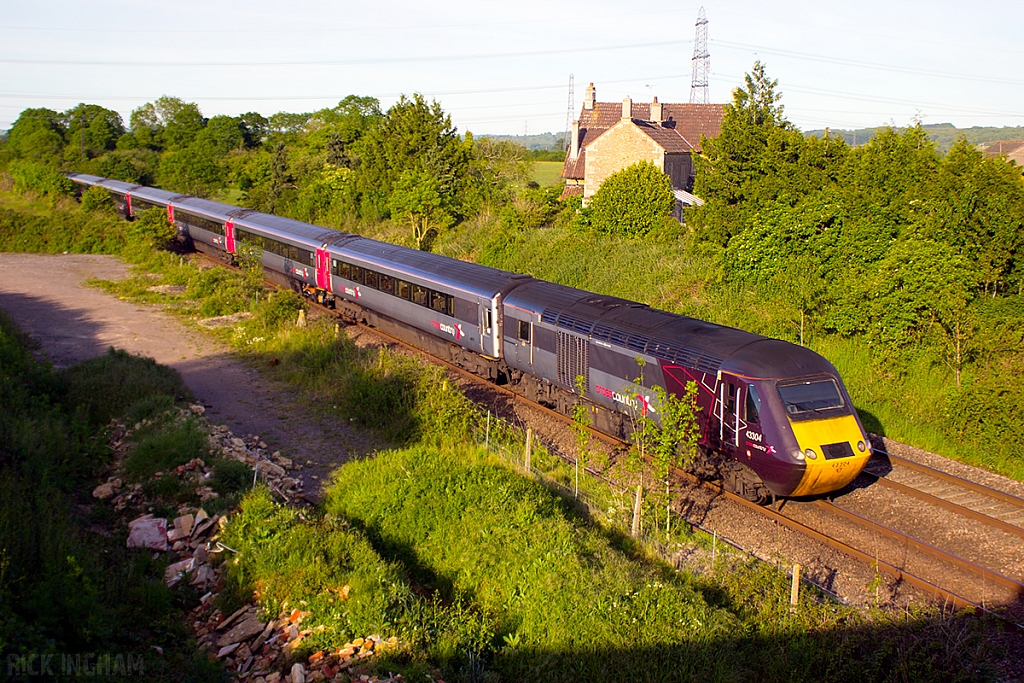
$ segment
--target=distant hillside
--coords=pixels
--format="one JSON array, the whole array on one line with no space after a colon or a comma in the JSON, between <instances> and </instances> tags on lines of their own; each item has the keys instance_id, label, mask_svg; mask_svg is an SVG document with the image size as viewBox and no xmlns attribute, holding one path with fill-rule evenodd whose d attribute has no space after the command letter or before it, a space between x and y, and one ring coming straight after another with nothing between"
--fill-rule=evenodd
<instances>
[{"instance_id":1,"label":"distant hillside","mask_svg":"<svg viewBox=\"0 0 1024 683\"><path fill-rule=\"evenodd\" d=\"M1024 127L975 127L960 129L949 123L923 125L923 129L927 132L930 139L937 143L939 149L944 152L948 150L959 136L964 136L970 142L974 144L985 144L1000 140L1019 140L1024 139ZM840 136L850 145L860 145L868 142L879 128L866 128L853 130L829 129L829 136ZM825 130L806 131L804 135L820 137L824 136Z\"/></svg>"},{"instance_id":2,"label":"distant hillside","mask_svg":"<svg viewBox=\"0 0 1024 683\"><path fill-rule=\"evenodd\" d=\"M557 133L547 132L533 135L481 135L478 137L488 137L497 140L507 140L518 143L529 150L562 150L565 133Z\"/></svg>"}]
</instances>

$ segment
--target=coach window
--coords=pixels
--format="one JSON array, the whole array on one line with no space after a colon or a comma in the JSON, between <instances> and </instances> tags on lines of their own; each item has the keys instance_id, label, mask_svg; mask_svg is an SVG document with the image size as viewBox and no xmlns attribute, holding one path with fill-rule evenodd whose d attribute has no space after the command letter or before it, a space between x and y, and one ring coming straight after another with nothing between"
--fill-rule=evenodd
<instances>
[{"instance_id":1,"label":"coach window","mask_svg":"<svg viewBox=\"0 0 1024 683\"><path fill-rule=\"evenodd\" d=\"M518 339L526 343L530 343L531 337L531 326L529 321L519 320L518 323Z\"/></svg>"},{"instance_id":2,"label":"coach window","mask_svg":"<svg viewBox=\"0 0 1024 683\"><path fill-rule=\"evenodd\" d=\"M352 265L350 269L350 278L353 282L360 283L363 281L363 270L361 267Z\"/></svg>"},{"instance_id":3,"label":"coach window","mask_svg":"<svg viewBox=\"0 0 1024 683\"><path fill-rule=\"evenodd\" d=\"M411 291L411 285L407 282L399 280L395 280L395 292L398 297L402 299L409 300Z\"/></svg>"},{"instance_id":4,"label":"coach window","mask_svg":"<svg viewBox=\"0 0 1024 683\"><path fill-rule=\"evenodd\" d=\"M412 285L412 301L417 304L427 307L428 291L426 288L416 285Z\"/></svg>"},{"instance_id":5,"label":"coach window","mask_svg":"<svg viewBox=\"0 0 1024 683\"><path fill-rule=\"evenodd\" d=\"M364 281L366 285L372 288L377 289L379 288L378 281L379 283L378 275L375 271L365 270Z\"/></svg>"},{"instance_id":6,"label":"coach window","mask_svg":"<svg viewBox=\"0 0 1024 683\"><path fill-rule=\"evenodd\" d=\"M453 300L449 295L442 293L430 291L430 308L436 311L449 316L453 315Z\"/></svg>"},{"instance_id":7,"label":"coach window","mask_svg":"<svg viewBox=\"0 0 1024 683\"><path fill-rule=\"evenodd\" d=\"M750 423L759 423L759 412L761 402L754 385L747 385L746 408L746 420Z\"/></svg>"},{"instance_id":8,"label":"coach window","mask_svg":"<svg viewBox=\"0 0 1024 683\"><path fill-rule=\"evenodd\" d=\"M390 294L394 294L393 287L394 282L391 277L381 274L379 277L379 286L380 290L386 293Z\"/></svg>"}]
</instances>

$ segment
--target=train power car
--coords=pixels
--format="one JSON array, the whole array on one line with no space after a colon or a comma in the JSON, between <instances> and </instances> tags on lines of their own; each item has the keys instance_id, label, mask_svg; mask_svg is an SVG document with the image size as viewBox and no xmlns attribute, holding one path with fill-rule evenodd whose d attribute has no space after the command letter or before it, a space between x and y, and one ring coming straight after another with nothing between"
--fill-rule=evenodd
<instances>
[{"instance_id":1,"label":"train power car","mask_svg":"<svg viewBox=\"0 0 1024 683\"><path fill-rule=\"evenodd\" d=\"M835 367L817 353L797 345L663 311L639 303L597 294L229 205L83 174L68 174L75 185L105 187L125 218L151 206L162 207L182 238L200 250L229 261L246 248L260 257L269 279L295 289L351 318L376 326L416 346L569 415L580 401L587 406L595 428L614 437L630 438L631 418L639 408L657 420L658 405L651 388L658 385L679 396L690 381L698 386L701 460L697 468L720 475L727 488L753 501L824 494L842 488L858 475L870 456L869 441Z\"/></svg>"}]
</instances>

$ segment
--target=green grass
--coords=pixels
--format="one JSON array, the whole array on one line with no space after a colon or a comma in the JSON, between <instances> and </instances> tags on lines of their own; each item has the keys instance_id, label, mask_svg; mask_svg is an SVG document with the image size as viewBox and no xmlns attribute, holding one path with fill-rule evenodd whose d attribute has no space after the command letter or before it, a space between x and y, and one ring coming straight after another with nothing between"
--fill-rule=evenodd
<instances>
[{"instance_id":1,"label":"green grass","mask_svg":"<svg viewBox=\"0 0 1024 683\"><path fill-rule=\"evenodd\" d=\"M220 679L219 667L197 651L182 610L184 595L170 592L162 580L167 560L125 547L126 533L111 505L93 500L90 494L110 458L103 434L111 411L124 409L132 394L151 404L156 386L180 386L150 361L115 354L58 374L32 357L30 345L5 315L0 314L0 654L6 666L17 657L86 653L141 657L147 681L214 681ZM111 386L110 381L123 384L113 396L94 396L94 392Z\"/></svg>"},{"instance_id":2,"label":"green grass","mask_svg":"<svg viewBox=\"0 0 1024 683\"><path fill-rule=\"evenodd\" d=\"M446 680L543 681L614 680L663 681L712 680L716 681L993 680L992 658L999 656L984 620L942 618L935 610L864 614L803 590L798 610L789 609L789 579L772 566L723 552L712 574L692 577L639 557L636 546L612 532L589 524L543 485L522 477L471 444L450 444L445 448L417 445L340 467L321 510L303 515L275 504L263 489L248 496L224 533L225 542L240 551L228 569L232 585L241 597L253 592L270 613L301 603L312 615L302 624L313 629L306 651L330 647L371 632L398 637L403 645L382 662L383 669L403 672L410 681L437 666Z\"/></svg>"},{"instance_id":3,"label":"green grass","mask_svg":"<svg viewBox=\"0 0 1024 683\"><path fill-rule=\"evenodd\" d=\"M563 162L553 161L534 161L532 169L531 179L536 182L542 187L556 187L562 180L561 175L563 167Z\"/></svg>"}]
</instances>

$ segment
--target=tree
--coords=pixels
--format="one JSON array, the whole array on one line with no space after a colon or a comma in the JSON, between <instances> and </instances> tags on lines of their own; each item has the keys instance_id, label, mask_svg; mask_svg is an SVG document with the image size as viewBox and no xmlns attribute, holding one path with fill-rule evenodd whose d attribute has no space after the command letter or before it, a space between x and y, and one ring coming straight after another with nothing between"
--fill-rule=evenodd
<instances>
[{"instance_id":1,"label":"tree","mask_svg":"<svg viewBox=\"0 0 1024 683\"><path fill-rule=\"evenodd\" d=\"M695 179L694 192L706 200L706 205L688 213L688 223L693 224L701 238L725 246L731 236L743 228L749 213L756 204L798 194L789 189L792 182L801 182L802 174L779 173L780 168L797 161L805 143L802 135L785 119L776 80L769 79L763 64L758 60L745 78L745 87L734 89L732 103L726 105L720 134L714 139L702 138L702 153L695 157Z\"/></svg>"},{"instance_id":2,"label":"tree","mask_svg":"<svg viewBox=\"0 0 1024 683\"><path fill-rule=\"evenodd\" d=\"M436 101L428 104L421 94L416 94L411 98L402 97L387 112L378 125L371 127L361 139L355 151L359 158L357 182L364 217L372 218L388 215L390 198L397 182L406 173L429 175L433 180L443 211L453 218L461 214L461 198L471 151L459 138L450 118Z\"/></svg>"},{"instance_id":3,"label":"tree","mask_svg":"<svg viewBox=\"0 0 1024 683\"><path fill-rule=\"evenodd\" d=\"M36 160L53 166L60 163L65 142L65 129L63 117L55 111L43 108L23 110L13 124L8 134L7 145L9 152L14 158Z\"/></svg>"},{"instance_id":4,"label":"tree","mask_svg":"<svg viewBox=\"0 0 1024 683\"><path fill-rule=\"evenodd\" d=\"M867 292L868 299L863 309L864 326L870 337L892 356L928 340L928 334L935 334L946 350L947 361L953 370L958 384L967 353L966 346L973 332L972 317L968 306L974 298L977 281L977 268L949 246L930 241L908 240L896 244L879 264Z\"/></svg>"},{"instance_id":5,"label":"tree","mask_svg":"<svg viewBox=\"0 0 1024 683\"><path fill-rule=\"evenodd\" d=\"M632 237L641 237L647 234L672 213L675 201L670 179L649 161L644 161L629 166L609 176L601 185L593 197L590 207L592 226L601 232Z\"/></svg>"},{"instance_id":6,"label":"tree","mask_svg":"<svg viewBox=\"0 0 1024 683\"><path fill-rule=\"evenodd\" d=\"M394 216L407 220L412 228L412 235L417 247L422 250L428 250L437 232L450 226L453 222L453 218L444 208L445 201L441 194L438 181L424 171L406 171L401 176L395 186L389 201L389 209Z\"/></svg>"},{"instance_id":7,"label":"tree","mask_svg":"<svg viewBox=\"0 0 1024 683\"><path fill-rule=\"evenodd\" d=\"M133 111L130 118L131 129L139 145L159 150L166 149L173 151L183 149L193 142L206 123L196 103L187 103L176 97L163 96L151 103L145 104Z\"/></svg>"},{"instance_id":8,"label":"tree","mask_svg":"<svg viewBox=\"0 0 1024 683\"><path fill-rule=\"evenodd\" d=\"M100 106L82 103L62 113L65 122L66 136L65 160L72 164L94 158L116 148L118 139L126 132L119 113Z\"/></svg>"},{"instance_id":9,"label":"tree","mask_svg":"<svg viewBox=\"0 0 1024 683\"><path fill-rule=\"evenodd\" d=\"M638 481L635 495L631 534L635 537L639 536L644 487L644 474L648 458L652 460L656 476L669 487L669 475L673 467L684 467L696 457L700 434L697 416L700 409L696 402L698 387L693 381L687 382L682 397L671 393L661 386L646 387L644 369L646 362L639 356L635 359L639 370L638 377L625 392L634 398L630 404L630 417L632 424L632 445L629 455L629 462L638 473ZM666 507L667 520L671 511Z\"/></svg>"}]
</instances>

